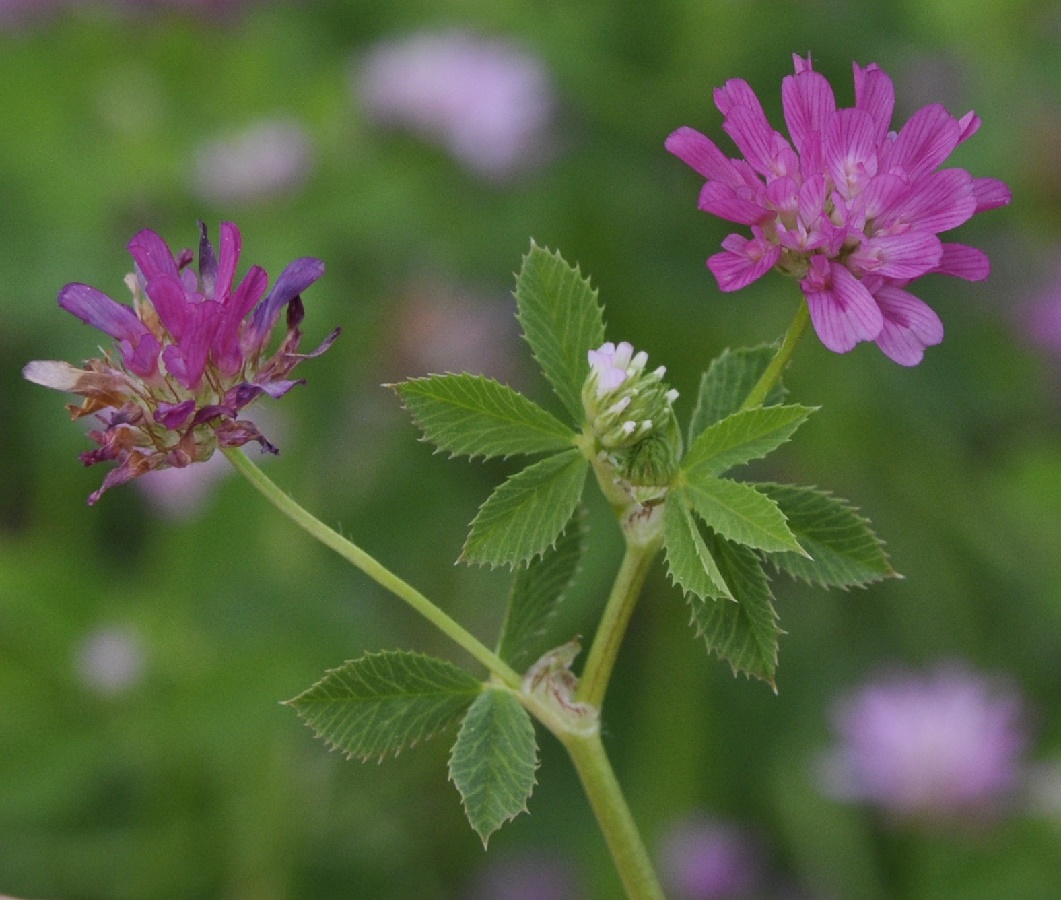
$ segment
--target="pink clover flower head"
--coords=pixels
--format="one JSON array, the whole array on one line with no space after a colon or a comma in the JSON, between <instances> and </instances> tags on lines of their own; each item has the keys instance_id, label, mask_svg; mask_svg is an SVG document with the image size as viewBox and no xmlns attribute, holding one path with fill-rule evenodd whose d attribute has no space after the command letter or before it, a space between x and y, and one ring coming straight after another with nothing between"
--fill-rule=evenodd
<instances>
[{"instance_id":1,"label":"pink clover flower head","mask_svg":"<svg viewBox=\"0 0 1061 900\"><path fill-rule=\"evenodd\" d=\"M976 821L992 817L1015 795L1022 773L1022 757L1028 743L1022 699L1013 686L951 664L930 674L894 673L873 680L839 701L833 710L833 725L840 741L827 762L825 771L830 791L842 799L874 805L897 819L931 823Z\"/></svg>"},{"instance_id":2,"label":"pink clover flower head","mask_svg":"<svg viewBox=\"0 0 1061 900\"><path fill-rule=\"evenodd\" d=\"M906 287L922 274L939 273L974 281L986 279L991 268L986 254L974 247L941 241L938 234L959 226L977 213L1010 203L1008 186L993 178L975 178L963 168L940 168L956 146L977 132L981 120L971 111L958 120L937 103L918 110L898 132L890 129L895 96L892 81L877 65L854 66L855 106L838 109L830 84L807 60L794 56L795 74L784 77L781 94L788 138L771 128L756 94L744 80L733 79L714 91L715 102L724 117L723 127L743 156L729 159L710 138L686 126L668 136L665 148L707 179L699 198L699 209L748 228L752 235L730 234L707 263L723 292L740 290L774 268L799 280L816 332L827 348L843 354L862 341L874 341L889 358L904 366L920 363L926 347L941 342L944 330L938 316Z\"/></svg>"},{"instance_id":3,"label":"pink clover flower head","mask_svg":"<svg viewBox=\"0 0 1061 900\"><path fill-rule=\"evenodd\" d=\"M304 309L300 294L323 274L324 264L316 258L299 258L286 267L269 291L266 271L253 265L238 284L234 284L242 238L235 224L222 222L218 256L208 238L205 225L200 224L198 274L189 267L195 256L190 249L175 255L156 232L143 229L128 244L136 270L125 279L133 298L132 306L121 304L88 285L72 282L59 291L59 306L115 339L116 347L79 368L62 361L38 360L25 365L23 376L36 384L80 395L84 402L69 407L73 419L94 414L102 425L87 436L99 446L80 455L85 466L109 460L117 463L88 501L93 505L105 490L154 470L182 467L208 459L218 447L237 447L255 440L265 452L278 452L252 422L239 418L241 411L263 394L278 399L302 381L288 378L293 368L304 359L321 355L339 335L339 328L311 353L298 353ZM286 311L286 332L272 355L266 347L282 311Z\"/></svg>"}]
</instances>

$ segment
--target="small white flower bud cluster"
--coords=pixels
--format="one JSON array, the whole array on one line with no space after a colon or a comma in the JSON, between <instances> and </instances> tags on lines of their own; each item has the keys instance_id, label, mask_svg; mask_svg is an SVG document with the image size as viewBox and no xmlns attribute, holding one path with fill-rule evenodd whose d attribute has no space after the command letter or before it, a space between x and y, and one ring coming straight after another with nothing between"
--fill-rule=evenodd
<instances>
[{"instance_id":1,"label":"small white flower bud cluster","mask_svg":"<svg viewBox=\"0 0 1061 900\"><path fill-rule=\"evenodd\" d=\"M598 349L589 351L590 373L583 389L583 404L595 434L604 448L611 450L629 447L646 437L653 430L671 417L671 407L678 394L676 390L668 389L662 380L666 370L663 366L646 373L647 355L644 351L635 353L632 345L626 341L616 344L608 341Z\"/></svg>"}]
</instances>

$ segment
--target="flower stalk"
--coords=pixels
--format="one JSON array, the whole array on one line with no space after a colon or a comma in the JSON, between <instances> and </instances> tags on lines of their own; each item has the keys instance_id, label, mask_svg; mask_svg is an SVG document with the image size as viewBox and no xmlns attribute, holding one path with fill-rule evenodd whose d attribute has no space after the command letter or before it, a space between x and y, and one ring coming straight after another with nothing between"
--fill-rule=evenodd
<instances>
[{"instance_id":1,"label":"flower stalk","mask_svg":"<svg viewBox=\"0 0 1061 900\"><path fill-rule=\"evenodd\" d=\"M223 452L237 471L244 477L277 509L314 538L337 553L381 586L401 599L451 639L507 686L518 692L521 682L519 675L503 660L421 593L381 564L372 556L315 517L285 493L241 452L235 449L223 448Z\"/></svg>"}]
</instances>

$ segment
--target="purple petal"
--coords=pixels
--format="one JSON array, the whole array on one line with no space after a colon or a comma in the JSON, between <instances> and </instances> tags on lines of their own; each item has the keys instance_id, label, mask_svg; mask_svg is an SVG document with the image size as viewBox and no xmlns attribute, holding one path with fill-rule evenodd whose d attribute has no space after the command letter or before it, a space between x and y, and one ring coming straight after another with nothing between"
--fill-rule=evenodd
<instances>
[{"instance_id":1,"label":"purple petal","mask_svg":"<svg viewBox=\"0 0 1061 900\"><path fill-rule=\"evenodd\" d=\"M950 243L942 243L942 254L939 262L932 272L956 277L969 281L983 281L990 275L990 260L984 252L976 248L966 245Z\"/></svg>"},{"instance_id":2,"label":"purple petal","mask_svg":"<svg viewBox=\"0 0 1061 900\"><path fill-rule=\"evenodd\" d=\"M782 98L785 121L793 143L798 151L802 151L808 133L822 131L826 122L836 108L834 94L826 78L808 68L796 74L784 78L782 84Z\"/></svg>"},{"instance_id":3,"label":"purple petal","mask_svg":"<svg viewBox=\"0 0 1061 900\"><path fill-rule=\"evenodd\" d=\"M708 181L701 190L698 206L701 210L735 223L749 225L757 224L773 217L773 212L756 202L739 197L732 187L717 181Z\"/></svg>"},{"instance_id":4,"label":"purple petal","mask_svg":"<svg viewBox=\"0 0 1061 900\"><path fill-rule=\"evenodd\" d=\"M144 289L156 311L162 324L175 339L180 339L186 327L189 316L196 303L189 298L179 278L167 275L161 275L147 280Z\"/></svg>"},{"instance_id":5,"label":"purple petal","mask_svg":"<svg viewBox=\"0 0 1061 900\"><path fill-rule=\"evenodd\" d=\"M936 313L917 297L897 287L888 285L879 289L875 295L879 307L884 317L884 324L876 342L884 354L900 365L913 366L921 362L925 347L940 344L944 335L943 325Z\"/></svg>"},{"instance_id":6,"label":"purple petal","mask_svg":"<svg viewBox=\"0 0 1061 900\"><path fill-rule=\"evenodd\" d=\"M322 276L324 272L324 264L320 259L306 257L297 259L289 264L283 271L269 293L255 308L251 318L248 339L250 346L255 350L260 350L272 329L281 309Z\"/></svg>"},{"instance_id":7,"label":"purple petal","mask_svg":"<svg viewBox=\"0 0 1061 900\"><path fill-rule=\"evenodd\" d=\"M1011 191L1005 183L999 180L991 178L973 178L973 194L976 199L976 213L1008 205L1012 199Z\"/></svg>"},{"instance_id":8,"label":"purple petal","mask_svg":"<svg viewBox=\"0 0 1061 900\"><path fill-rule=\"evenodd\" d=\"M932 171L945 161L958 143L961 132L957 121L940 104L932 104L917 111L902 128L893 145L887 162L891 171L899 170L905 174L909 180L913 181Z\"/></svg>"},{"instance_id":9,"label":"purple petal","mask_svg":"<svg viewBox=\"0 0 1061 900\"><path fill-rule=\"evenodd\" d=\"M230 222L222 222L220 228L220 250L215 291L212 297L222 303L231 291L236 269L241 251L241 235L236 225Z\"/></svg>"},{"instance_id":10,"label":"purple petal","mask_svg":"<svg viewBox=\"0 0 1061 900\"><path fill-rule=\"evenodd\" d=\"M72 283L61 288L58 297L58 305L91 326L118 340L127 340L134 344L149 331L132 308L119 303L96 289L84 284Z\"/></svg>"},{"instance_id":11,"label":"purple petal","mask_svg":"<svg viewBox=\"0 0 1061 900\"><path fill-rule=\"evenodd\" d=\"M195 409L195 399L189 399L177 404L172 404L160 401L153 417L156 422L171 430L175 430L186 424Z\"/></svg>"},{"instance_id":12,"label":"purple petal","mask_svg":"<svg viewBox=\"0 0 1061 900\"><path fill-rule=\"evenodd\" d=\"M240 328L244 319L259 300L266 289L268 281L265 271L257 266L253 266L247 273L235 291L229 295L224 305L224 309L218 325L212 348L215 363L225 375L234 375L243 364L243 355L240 343Z\"/></svg>"},{"instance_id":13,"label":"purple petal","mask_svg":"<svg viewBox=\"0 0 1061 900\"><path fill-rule=\"evenodd\" d=\"M870 180L860 195L856 198L855 207L866 221L880 219L884 222L889 222L891 212L909 194L910 186L901 176L890 174L879 174Z\"/></svg>"},{"instance_id":14,"label":"purple petal","mask_svg":"<svg viewBox=\"0 0 1061 900\"><path fill-rule=\"evenodd\" d=\"M821 341L830 350L841 353L851 350L859 341L874 340L879 334L884 323L882 314L871 293L842 265L831 263L822 256L812 258L812 272L800 283L808 302L812 322Z\"/></svg>"},{"instance_id":15,"label":"purple petal","mask_svg":"<svg viewBox=\"0 0 1061 900\"><path fill-rule=\"evenodd\" d=\"M155 232L147 228L135 234L127 246L146 282L163 275L178 277L178 267L166 242Z\"/></svg>"},{"instance_id":16,"label":"purple petal","mask_svg":"<svg viewBox=\"0 0 1061 900\"><path fill-rule=\"evenodd\" d=\"M874 134L876 143L880 147L888 134L895 101L893 84L889 76L875 64L871 64L864 69L860 68L857 63L853 65L855 90L856 108L863 110L869 114L875 126Z\"/></svg>"},{"instance_id":17,"label":"purple petal","mask_svg":"<svg viewBox=\"0 0 1061 900\"><path fill-rule=\"evenodd\" d=\"M781 247L770 243L761 238L747 239L740 235L731 234L723 242L724 252L714 255L708 259L707 266L717 279L721 291L730 292L740 289L755 281L776 265L781 253Z\"/></svg>"},{"instance_id":18,"label":"purple petal","mask_svg":"<svg viewBox=\"0 0 1061 900\"><path fill-rule=\"evenodd\" d=\"M971 110L958 121L960 132L959 143L963 142L973 136L981 128L982 120Z\"/></svg>"},{"instance_id":19,"label":"purple petal","mask_svg":"<svg viewBox=\"0 0 1061 900\"><path fill-rule=\"evenodd\" d=\"M741 184L742 180L735 170L732 161L708 138L699 132L689 127L683 126L672 133L665 141L665 149L687 164L706 179L719 181L734 186Z\"/></svg>"}]
</instances>

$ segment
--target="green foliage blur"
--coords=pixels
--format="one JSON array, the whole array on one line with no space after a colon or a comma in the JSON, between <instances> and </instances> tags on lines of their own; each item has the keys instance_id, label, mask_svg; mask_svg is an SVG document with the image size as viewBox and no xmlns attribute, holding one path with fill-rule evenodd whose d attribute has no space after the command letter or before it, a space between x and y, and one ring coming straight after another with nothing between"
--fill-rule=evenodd
<instances>
[{"instance_id":1,"label":"green foliage blur","mask_svg":"<svg viewBox=\"0 0 1061 900\"><path fill-rule=\"evenodd\" d=\"M588 900L621 896L600 838L567 760L547 734L531 811L499 831L485 855L444 775L450 734L375 766L331 755L281 702L343 661L380 648L411 648L469 664L424 622L293 528L221 465L200 500L185 486L164 501L133 483L84 505L104 474L76 461L89 444L56 395L20 378L28 359L88 359L102 339L54 304L61 285L82 280L126 302L127 240L150 226L177 248L196 245L196 222L236 221L243 233L242 271L257 262L274 277L295 256L321 256L329 270L306 294L306 347L340 324L345 331L330 353L299 368L307 383L254 417L283 453L262 463L278 483L490 642L498 629L509 577L454 564L476 508L511 466L447 460L422 443L385 382L442 370L484 370L556 409L515 330L512 276L532 238L579 264L600 290L611 340L628 339L666 368L686 422L700 373L721 349L777 339L796 308L798 288L774 273L736 295L721 295L703 264L730 228L695 209L701 179L662 149L670 130L690 124L728 146L710 91L732 76L748 80L780 126L780 83L795 53L811 52L844 106L853 103L850 62L877 62L896 79L899 123L929 101L981 114L984 128L955 154L954 163L1010 184L1015 202L965 225L956 238L987 249L995 269L986 284L927 277L916 291L941 314L948 336L916 369L900 369L870 344L838 357L808 336L787 378L793 401L824 407L764 471L766 477L822 486L856 503L872 520L904 579L844 594L776 582L783 636L776 697L764 684L735 677L692 636L686 604L657 566L633 623L606 706L607 745L650 846L681 816L696 811L739 823L759 835L776 881L809 898L1048 898L1061 897L1061 787L987 829L938 833L907 829L825 795L816 774L834 699L886 664L921 668L949 658L1017 680L1034 715L1031 759L1049 770L1061 756L1061 363L1034 347L1022 329L1030 303L1050 287L1061 239L1061 12L1050 0L900 0L858 5L831 0L393 0L296 0L207 5L79 3L0 20L0 894L43 900L473 898L483 867L533 851L564 861ZM428 141L373 123L359 101L356 73L376 41L456 27L512 41L543 60L558 98L547 158L511 179L481 178ZM266 121L294 124L308 139L304 175L285 189L248 197L203 187L202 148ZM555 629L557 645L593 629L622 547L607 508L595 505L586 569Z\"/></svg>"}]
</instances>

